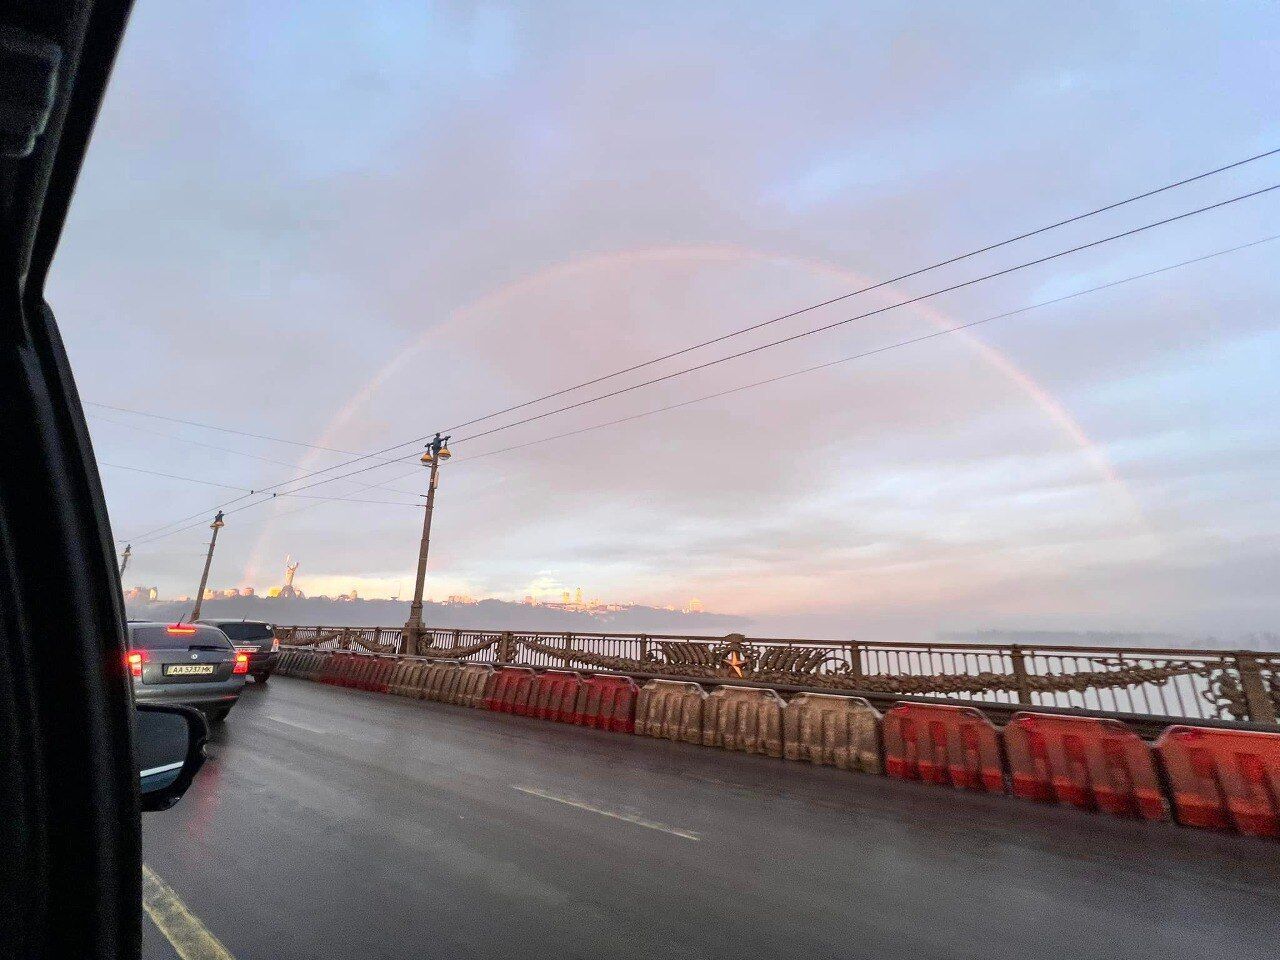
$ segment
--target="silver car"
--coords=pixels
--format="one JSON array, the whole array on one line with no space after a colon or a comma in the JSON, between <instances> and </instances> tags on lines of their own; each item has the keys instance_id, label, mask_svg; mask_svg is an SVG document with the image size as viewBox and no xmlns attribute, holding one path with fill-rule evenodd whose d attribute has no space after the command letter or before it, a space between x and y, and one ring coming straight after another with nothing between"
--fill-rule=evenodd
<instances>
[{"instance_id":1,"label":"silver car","mask_svg":"<svg viewBox=\"0 0 1280 960\"><path fill-rule=\"evenodd\" d=\"M144 704L186 705L198 708L214 723L223 720L238 700L249 672L249 656L237 651L225 633L212 626L188 623L129 622L128 626L129 644L125 662L131 673L136 702Z\"/></svg>"}]
</instances>

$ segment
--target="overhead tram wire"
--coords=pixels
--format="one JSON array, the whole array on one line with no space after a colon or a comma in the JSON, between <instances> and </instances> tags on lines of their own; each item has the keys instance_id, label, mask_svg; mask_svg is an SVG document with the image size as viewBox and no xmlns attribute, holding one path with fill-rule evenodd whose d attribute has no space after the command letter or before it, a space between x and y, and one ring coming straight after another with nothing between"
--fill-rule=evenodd
<instances>
[{"instance_id":1,"label":"overhead tram wire","mask_svg":"<svg viewBox=\"0 0 1280 960\"><path fill-rule=\"evenodd\" d=\"M1213 176L1280 153L1279 147L1144 192L1094 209L943 260L814 304L684 347L680 349L544 395L444 429L439 432L449 433L570 393L757 330L932 271L1092 217Z\"/></svg>"},{"instance_id":2,"label":"overhead tram wire","mask_svg":"<svg viewBox=\"0 0 1280 960\"><path fill-rule=\"evenodd\" d=\"M948 328L805 368L624 417L535 440L459 459L458 464L629 422L697 403L719 398L871 356L934 339L997 320L1003 319L1199 263L1214 259L1280 239L1280 233L1196 257L1025 306L993 316ZM150 538L161 539L201 525L197 523ZM237 512L268 501L263 500L245 505L228 512ZM412 471L402 476L412 476Z\"/></svg>"},{"instance_id":3,"label":"overhead tram wire","mask_svg":"<svg viewBox=\"0 0 1280 960\"><path fill-rule=\"evenodd\" d=\"M1280 153L1278 147L1135 195L977 249L822 302L808 306L784 315L727 333L716 338L595 378L439 431L447 433L595 384L760 328L858 295L875 289L937 269L1094 216L1245 165ZM433 434L428 434L354 457L347 461L307 473L262 489L268 491L277 487L307 479L425 441ZM186 517L160 526L156 531L181 523Z\"/></svg>"}]
</instances>

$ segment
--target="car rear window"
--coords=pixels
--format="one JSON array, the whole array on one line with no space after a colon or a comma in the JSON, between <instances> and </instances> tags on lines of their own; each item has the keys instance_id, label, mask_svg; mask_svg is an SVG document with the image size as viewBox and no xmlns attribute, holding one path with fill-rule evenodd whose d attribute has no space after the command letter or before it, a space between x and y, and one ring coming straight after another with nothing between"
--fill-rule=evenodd
<instances>
[{"instance_id":1,"label":"car rear window","mask_svg":"<svg viewBox=\"0 0 1280 960\"><path fill-rule=\"evenodd\" d=\"M129 625L129 639L130 647L136 649L160 649L185 648L194 644L232 647L225 634L217 628L201 625L183 624L179 626L171 626L163 624Z\"/></svg>"},{"instance_id":2,"label":"car rear window","mask_svg":"<svg viewBox=\"0 0 1280 960\"><path fill-rule=\"evenodd\" d=\"M239 622L220 624L219 628L234 642L258 641L271 639L274 635L272 627L263 623Z\"/></svg>"}]
</instances>

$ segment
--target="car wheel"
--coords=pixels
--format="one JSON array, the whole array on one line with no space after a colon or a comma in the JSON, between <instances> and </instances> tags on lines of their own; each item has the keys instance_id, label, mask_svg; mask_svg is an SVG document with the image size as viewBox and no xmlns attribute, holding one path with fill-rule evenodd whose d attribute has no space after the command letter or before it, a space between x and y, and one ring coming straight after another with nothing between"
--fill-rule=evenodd
<instances>
[{"instance_id":1,"label":"car wheel","mask_svg":"<svg viewBox=\"0 0 1280 960\"><path fill-rule=\"evenodd\" d=\"M231 707L217 707L208 711L208 716L211 723L223 723L230 712Z\"/></svg>"},{"instance_id":2,"label":"car wheel","mask_svg":"<svg viewBox=\"0 0 1280 960\"><path fill-rule=\"evenodd\" d=\"M254 675L255 682L259 684L266 684L272 674L268 671L263 673Z\"/></svg>"}]
</instances>

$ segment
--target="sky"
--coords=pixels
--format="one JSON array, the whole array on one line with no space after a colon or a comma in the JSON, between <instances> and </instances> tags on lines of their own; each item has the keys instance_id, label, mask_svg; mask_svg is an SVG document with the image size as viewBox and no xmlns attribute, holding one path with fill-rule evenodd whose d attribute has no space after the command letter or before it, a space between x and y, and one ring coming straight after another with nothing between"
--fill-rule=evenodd
<instances>
[{"instance_id":1,"label":"sky","mask_svg":"<svg viewBox=\"0 0 1280 960\"><path fill-rule=\"evenodd\" d=\"M381 456L404 459L261 504L247 489L295 489L288 479L432 433L1279 146L1274 110L1280 49L1271 3L1229 4L821 4L138 3L73 204L49 289L89 416L115 537L134 545L125 585L157 585L163 597L195 592L214 506L230 500L210 580L214 587L279 585L286 554L300 561L297 584L312 594L410 595L420 529L420 441ZM1280 182L1278 155L452 433L454 457L441 468L427 591L516 598L578 587L603 599L678 606L695 596L710 610L752 617L753 632L894 641L968 629L1157 631L1217 637L1280 629L1279 240L951 332L952 328L1280 234L1280 190L483 437L474 434ZM684 402L860 353L860 359L696 403ZM111 406L224 428L183 425Z\"/></svg>"}]
</instances>

